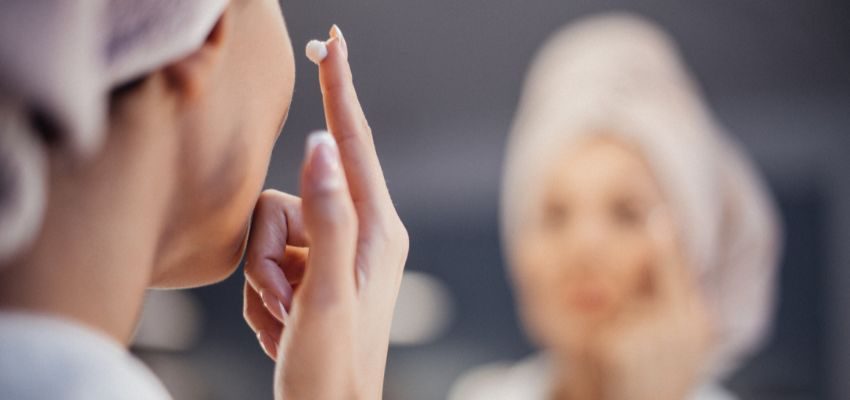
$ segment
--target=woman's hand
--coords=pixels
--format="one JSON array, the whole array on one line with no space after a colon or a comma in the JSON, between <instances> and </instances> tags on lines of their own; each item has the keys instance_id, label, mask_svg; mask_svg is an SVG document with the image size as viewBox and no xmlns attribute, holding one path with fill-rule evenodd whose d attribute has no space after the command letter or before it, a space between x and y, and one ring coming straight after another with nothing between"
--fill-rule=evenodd
<instances>
[{"instance_id":1,"label":"woman's hand","mask_svg":"<svg viewBox=\"0 0 850 400\"><path fill-rule=\"evenodd\" d=\"M328 129L333 135L318 133L309 137L301 184L302 199L275 191L264 191L256 206L246 255L245 318L257 335L265 352L277 362L275 377L275 398L283 399L381 399L391 320L408 250L408 235L392 204L374 146L370 129L357 98L347 60L348 49L338 29L332 29L326 57L318 66Z\"/></svg>"},{"instance_id":2,"label":"woman's hand","mask_svg":"<svg viewBox=\"0 0 850 400\"><path fill-rule=\"evenodd\" d=\"M690 395L705 366L707 351L711 343L711 326L708 313L701 296L675 238L672 220L666 213L656 212L649 222L649 233L654 241L659 258L649 269L649 287L644 297L621 315L593 346L594 359L601 373L603 397L608 400L681 400Z\"/></svg>"}]
</instances>

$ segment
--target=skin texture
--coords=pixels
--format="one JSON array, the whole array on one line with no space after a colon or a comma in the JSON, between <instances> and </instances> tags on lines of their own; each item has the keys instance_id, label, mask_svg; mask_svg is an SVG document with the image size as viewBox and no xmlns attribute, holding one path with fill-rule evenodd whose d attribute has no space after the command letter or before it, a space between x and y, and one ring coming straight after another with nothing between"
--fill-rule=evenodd
<instances>
[{"instance_id":1,"label":"skin texture","mask_svg":"<svg viewBox=\"0 0 850 400\"><path fill-rule=\"evenodd\" d=\"M50 153L49 196L45 222L34 246L26 250L11 265L4 268L0 280L0 301L3 307L63 315L102 330L122 342L129 342L146 287L190 287L218 281L232 273L238 264L250 215L264 180L272 147L290 103L294 78L293 55L279 7L273 0L257 0L231 3L200 49L184 58L151 73L139 86L113 100L106 143L94 159L84 162L69 159L61 150ZM249 71L265 80L245 80L239 71ZM254 52L265 55L262 61L245 55Z\"/></svg>"},{"instance_id":2,"label":"skin texture","mask_svg":"<svg viewBox=\"0 0 850 400\"><path fill-rule=\"evenodd\" d=\"M192 287L220 281L234 272L245 249L251 286L246 286L246 317L258 303L261 287L276 298L284 298L270 282L285 282L284 265L297 269L285 277L298 280L296 295L285 298L291 313L284 336L279 323L262 343L281 349L275 384L278 399L380 398L390 323L408 247L408 236L391 203L367 124L356 96L341 39L329 47L330 53L320 70L328 125L340 143L339 150L332 140L311 150L305 161L302 185L304 199L274 191L261 192L273 146L291 104L294 76L294 56L279 4L273 0L233 0L201 48L190 55L151 73L141 84L113 100L106 144L94 159L81 163L58 150L51 150L47 217L36 243L0 269L0 305L2 309L54 315L92 327L125 344L130 341L146 289ZM285 260L277 270L262 267L267 260Z\"/></svg>"},{"instance_id":3,"label":"skin texture","mask_svg":"<svg viewBox=\"0 0 850 400\"><path fill-rule=\"evenodd\" d=\"M170 67L170 75L176 75L187 97L185 107L177 110L181 119L178 123L182 141L176 161L179 182L173 192L168 213L169 226L161 240L152 285L163 287L181 287L202 285L218 281L228 276L235 270L241 257L251 212L266 176L272 149L288 112L293 90L295 69L293 51L278 3L272 0L242 0L231 6L233 18L223 18L220 22L222 41L218 60L211 60L205 67L202 60L191 57L183 63ZM193 82L200 79L197 69L209 69L206 82Z\"/></svg>"},{"instance_id":4,"label":"skin texture","mask_svg":"<svg viewBox=\"0 0 850 400\"><path fill-rule=\"evenodd\" d=\"M391 319L408 250L408 235L393 206L376 154L371 132L356 95L348 62L348 46L338 31L331 30L327 57L319 65L320 85L323 95L327 125L338 145L308 148L302 180L302 199L273 191L265 192L258 203L255 222L251 232L255 245L250 245L246 256L245 317L267 354L277 361L275 393L278 399L381 399ZM279 218L263 218L274 214Z\"/></svg>"},{"instance_id":5,"label":"skin texture","mask_svg":"<svg viewBox=\"0 0 850 400\"><path fill-rule=\"evenodd\" d=\"M686 396L699 371L710 337L710 324L680 246L675 239L675 227L665 199L648 166L635 148L610 136L596 135L572 147L550 166L536 211L513 246L513 274L525 327L534 340L555 357L556 373L555 399L680 399Z\"/></svg>"}]
</instances>

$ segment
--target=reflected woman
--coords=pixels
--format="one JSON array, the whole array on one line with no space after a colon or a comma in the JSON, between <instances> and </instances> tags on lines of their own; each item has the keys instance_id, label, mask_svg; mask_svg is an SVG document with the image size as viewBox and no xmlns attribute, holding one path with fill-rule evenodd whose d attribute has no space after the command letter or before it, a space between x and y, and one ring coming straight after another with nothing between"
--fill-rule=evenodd
<instances>
[{"instance_id":1,"label":"reflected woman","mask_svg":"<svg viewBox=\"0 0 850 400\"><path fill-rule=\"evenodd\" d=\"M769 329L780 234L774 206L752 164L715 121L679 60L671 40L652 24L632 15L595 16L577 23L554 36L539 55L531 71L508 145L502 204L503 239L525 332L543 352L515 365L482 367L461 379L452 392L453 399L728 399L734 397L716 383L756 350Z\"/></svg>"}]
</instances>

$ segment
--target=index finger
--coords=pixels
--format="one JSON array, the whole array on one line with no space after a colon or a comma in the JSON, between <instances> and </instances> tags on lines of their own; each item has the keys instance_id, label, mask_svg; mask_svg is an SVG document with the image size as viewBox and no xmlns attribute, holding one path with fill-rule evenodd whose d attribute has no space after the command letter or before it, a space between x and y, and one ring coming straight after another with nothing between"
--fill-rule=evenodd
<instances>
[{"instance_id":1,"label":"index finger","mask_svg":"<svg viewBox=\"0 0 850 400\"><path fill-rule=\"evenodd\" d=\"M337 141L343 166L354 203L360 212L377 210L377 205L384 205L390 201L387 187L374 144L372 133L357 96L348 59L348 47L341 32L335 25L331 30L331 39L326 42L327 56L319 62L319 74L327 126Z\"/></svg>"},{"instance_id":2,"label":"index finger","mask_svg":"<svg viewBox=\"0 0 850 400\"><path fill-rule=\"evenodd\" d=\"M286 309L291 306L293 290L285 271L282 266L286 265L287 255L291 256L292 251L287 251L289 246L306 247L309 243L302 215L300 198L273 190L266 190L260 196L255 207L245 254L245 265L244 270L247 281L262 298L271 312L281 321L286 317Z\"/></svg>"}]
</instances>

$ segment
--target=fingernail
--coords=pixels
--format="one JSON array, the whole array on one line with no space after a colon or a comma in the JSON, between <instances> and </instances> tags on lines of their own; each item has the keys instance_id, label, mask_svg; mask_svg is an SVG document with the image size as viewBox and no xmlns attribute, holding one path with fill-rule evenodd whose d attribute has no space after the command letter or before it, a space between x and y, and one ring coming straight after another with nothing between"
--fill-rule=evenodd
<instances>
[{"instance_id":1,"label":"fingernail","mask_svg":"<svg viewBox=\"0 0 850 400\"><path fill-rule=\"evenodd\" d=\"M306 50L306 57L318 66L327 56L328 52L326 43L318 40L312 40L307 43Z\"/></svg>"},{"instance_id":2,"label":"fingernail","mask_svg":"<svg viewBox=\"0 0 850 400\"><path fill-rule=\"evenodd\" d=\"M278 301L278 308L280 313L281 321L284 325L286 325L288 318L289 315L284 305L281 301Z\"/></svg>"},{"instance_id":3,"label":"fingernail","mask_svg":"<svg viewBox=\"0 0 850 400\"><path fill-rule=\"evenodd\" d=\"M276 297L277 296L272 295L270 291L263 289L260 292L260 296L263 303L266 308L270 312L280 321L285 324L288 314L281 300Z\"/></svg>"},{"instance_id":4,"label":"fingernail","mask_svg":"<svg viewBox=\"0 0 850 400\"><path fill-rule=\"evenodd\" d=\"M311 177L314 179L313 184L317 190L328 191L338 189L342 183L342 177L338 151L336 143L331 134L326 131L319 131L310 134L307 140L306 153Z\"/></svg>"},{"instance_id":5,"label":"fingernail","mask_svg":"<svg viewBox=\"0 0 850 400\"><path fill-rule=\"evenodd\" d=\"M262 348L265 352L273 357L277 356L276 355L276 346L272 341L270 336L262 331L257 333L257 338Z\"/></svg>"},{"instance_id":6,"label":"fingernail","mask_svg":"<svg viewBox=\"0 0 850 400\"><path fill-rule=\"evenodd\" d=\"M338 25L334 24L330 30L330 34L331 38L335 38L339 40L341 47L343 51L343 55L347 58L348 54L348 50L347 43L342 32L338 26Z\"/></svg>"}]
</instances>

